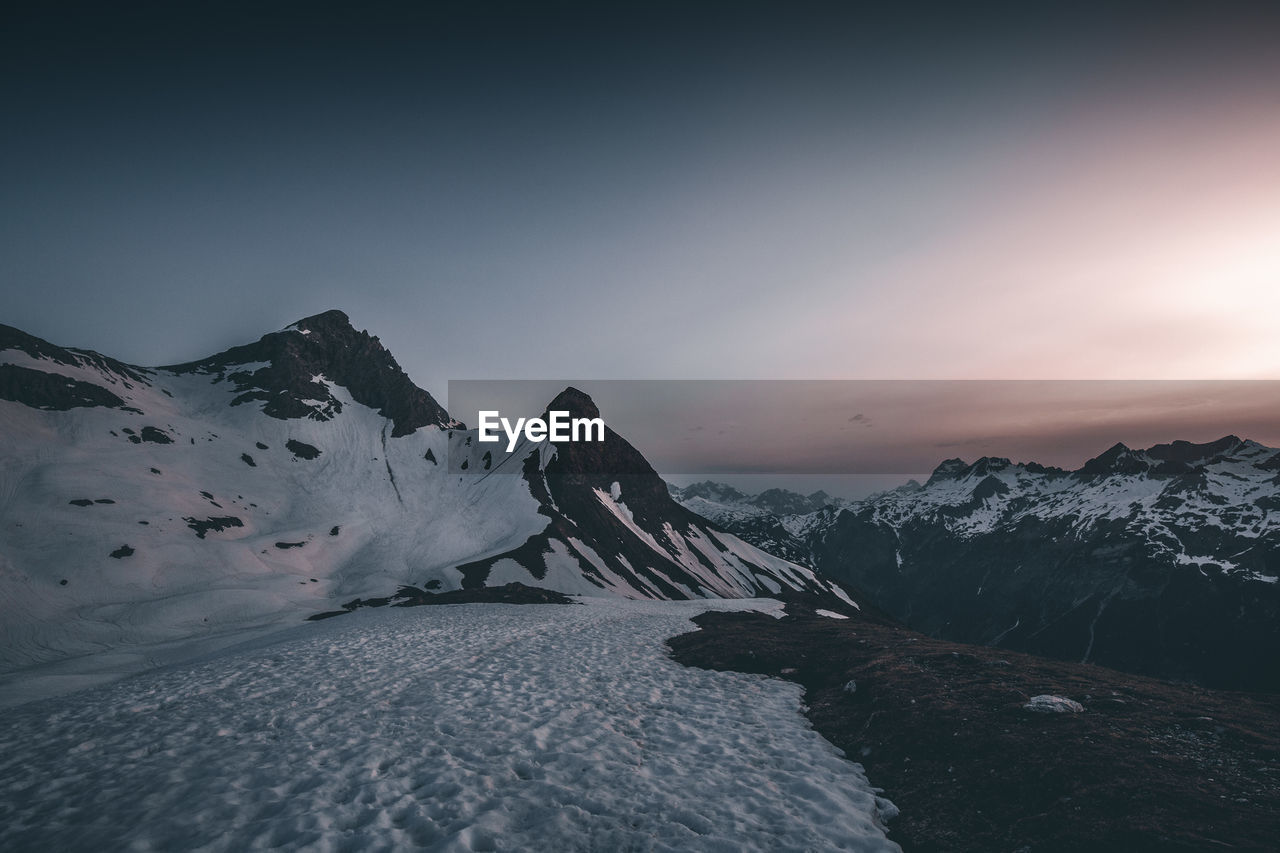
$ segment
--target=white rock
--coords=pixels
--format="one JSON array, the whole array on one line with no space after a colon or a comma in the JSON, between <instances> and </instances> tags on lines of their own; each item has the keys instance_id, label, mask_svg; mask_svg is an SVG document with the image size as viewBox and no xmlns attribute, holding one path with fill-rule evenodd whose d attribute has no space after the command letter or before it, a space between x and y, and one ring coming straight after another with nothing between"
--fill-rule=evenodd
<instances>
[{"instance_id":1,"label":"white rock","mask_svg":"<svg viewBox=\"0 0 1280 853\"><path fill-rule=\"evenodd\" d=\"M1031 698L1023 707L1030 711L1044 713L1078 713L1086 710L1080 703L1065 697L1047 694L1042 694Z\"/></svg>"}]
</instances>

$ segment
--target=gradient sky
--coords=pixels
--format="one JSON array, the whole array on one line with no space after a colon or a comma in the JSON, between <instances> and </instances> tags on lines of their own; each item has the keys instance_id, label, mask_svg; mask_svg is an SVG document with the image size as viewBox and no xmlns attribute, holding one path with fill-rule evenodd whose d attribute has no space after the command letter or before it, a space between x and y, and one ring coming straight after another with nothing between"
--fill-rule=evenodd
<instances>
[{"instance_id":1,"label":"gradient sky","mask_svg":"<svg viewBox=\"0 0 1280 853\"><path fill-rule=\"evenodd\" d=\"M362 4L34 4L0 23L0 277L0 320L62 344L90 347L142 365L189 361L335 306L383 340L416 382L442 398L449 378L1280 378L1280 26L1265 4L1167 2L1128 7L1021 3L868 12L807 3L492 3L481 0L401 8Z\"/></svg>"},{"instance_id":2,"label":"gradient sky","mask_svg":"<svg viewBox=\"0 0 1280 853\"><path fill-rule=\"evenodd\" d=\"M575 380L572 384L592 396L608 424L640 450L656 469L678 484L704 479L730 482L748 492L776 486L856 497L916 478L922 480L945 458L999 456L1074 470L1118 442L1140 449L1175 439L1206 443L1232 433L1275 447L1280 446L1280 386L1279 380L740 380ZM564 385L555 381L469 380L448 383L453 415L475 426L479 409L499 411L510 420L540 414ZM521 465L502 465L506 438L491 447L496 472L520 475Z\"/></svg>"}]
</instances>

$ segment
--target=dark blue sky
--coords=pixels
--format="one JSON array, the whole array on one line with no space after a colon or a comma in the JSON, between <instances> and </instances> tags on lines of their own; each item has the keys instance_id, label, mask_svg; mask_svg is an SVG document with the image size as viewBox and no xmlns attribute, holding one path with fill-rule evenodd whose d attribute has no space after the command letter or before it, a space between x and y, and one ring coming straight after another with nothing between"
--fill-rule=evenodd
<instances>
[{"instance_id":1,"label":"dark blue sky","mask_svg":"<svg viewBox=\"0 0 1280 853\"><path fill-rule=\"evenodd\" d=\"M65 345L89 346L144 365L188 361L334 306L383 339L416 381L440 397L449 377L1274 377L1279 374L1280 96L1276 21L1263 4L1157 4L1104 11L1079 4L910 5L870 13L837 3L452 3L399 7L359 4L46 4L3 14L0 89L6 129L0 137L0 320Z\"/></svg>"}]
</instances>

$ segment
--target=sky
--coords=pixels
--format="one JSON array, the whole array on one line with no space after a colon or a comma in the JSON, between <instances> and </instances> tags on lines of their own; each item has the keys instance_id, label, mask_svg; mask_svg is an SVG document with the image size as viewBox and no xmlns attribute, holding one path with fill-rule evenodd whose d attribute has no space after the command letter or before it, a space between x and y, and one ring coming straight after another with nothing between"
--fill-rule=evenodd
<instances>
[{"instance_id":1,"label":"sky","mask_svg":"<svg viewBox=\"0 0 1280 853\"><path fill-rule=\"evenodd\" d=\"M333 307L381 339L417 383L443 399L448 380L571 377L606 379L1280 379L1280 14L1260 3L894 5L875 11L819 3L477 3L30 4L0 20L0 277L0 321L53 341L148 365L188 362Z\"/></svg>"},{"instance_id":2,"label":"sky","mask_svg":"<svg viewBox=\"0 0 1280 853\"><path fill-rule=\"evenodd\" d=\"M1138 450L1175 440L1207 443L1231 434L1280 448L1280 380L574 380L572 385L592 397L607 424L634 445L667 480L682 485L706 479L730 483L749 493L777 486L807 493L821 489L835 496L858 498L914 479L923 482L943 459L993 456L1074 470L1119 442ZM481 411L497 412L509 422L492 430L494 472L518 475L524 446L515 448L516 465L503 465L511 431L519 432L517 418L540 415L563 386L563 380L461 380L448 383L453 415L477 427ZM449 462L459 466L465 453Z\"/></svg>"}]
</instances>

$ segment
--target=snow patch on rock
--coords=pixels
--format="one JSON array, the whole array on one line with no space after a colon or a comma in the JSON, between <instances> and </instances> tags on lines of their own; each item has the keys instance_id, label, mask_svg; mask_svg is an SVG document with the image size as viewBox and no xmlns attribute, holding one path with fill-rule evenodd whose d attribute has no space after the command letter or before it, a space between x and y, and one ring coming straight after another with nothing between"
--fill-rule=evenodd
<instances>
[{"instance_id":1,"label":"snow patch on rock","mask_svg":"<svg viewBox=\"0 0 1280 853\"><path fill-rule=\"evenodd\" d=\"M1031 698L1023 707L1026 710L1041 713L1078 713L1086 710L1080 703L1065 697L1047 694L1042 694Z\"/></svg>"}]
</instances>

